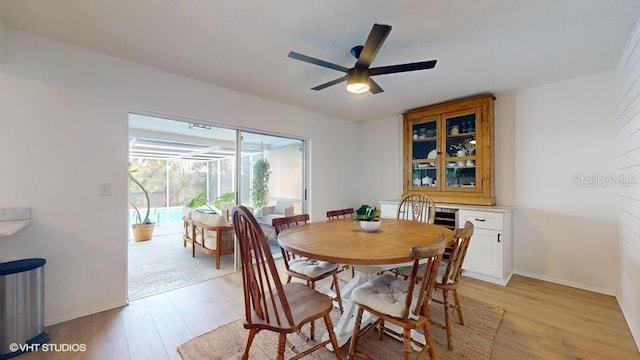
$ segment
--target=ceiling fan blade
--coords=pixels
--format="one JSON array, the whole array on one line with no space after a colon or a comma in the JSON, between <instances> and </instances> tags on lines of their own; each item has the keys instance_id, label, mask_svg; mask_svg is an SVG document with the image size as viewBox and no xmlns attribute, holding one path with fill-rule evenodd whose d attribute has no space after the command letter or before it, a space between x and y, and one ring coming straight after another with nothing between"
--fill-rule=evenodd
<instances>
[{"instance_id":1,"label":"ceiling fan blade","mask_svg":"<svg viewBox=\"0 0 640 360\"><path fill-rule=\"evenodd\" d=\"M349 69L340 65L335 64L319 59L298 53L296 52L290 51L287 57L294 59L320 66L332 69L346 73Z\"/></svg>"},{"instance_id":2,"label":"ceiling fan blade","mask_svg":"<svg viewBox=\"0 0 640 360\"><path fill-rule=\"evenodd\" d=\"M373 80L374 79L369 78L369 91L374 94L380 93L385 91Z\"/></svg>"},{"instance_id":3,"label":"ceiling fan blade","mask_svg":"<svg viewBox=\"0 0 640 360\"><path fill-rule=\"evenodd\" d=\"M378 51L383 43L390 32L392 27L388 25L374 24L367 39L361 52L356 63L356 67L363 68L367 68L371 65Z\"/></svg>"},{"instance_id":4,"label":"ceiling fan blade","mask_svg":"<svg viewBox=\"0 0 640 360\"><path fill-rule=\"evenodd\" d=\"M432 60L420 62L410 63L395 65L379 67L369 69L369 74L370 76L387 74L412 71L430 69L435 67L437 60Z\"/></svg>"},{"instance_id":5,"label":"ceiling fan blade","mask_svg":"<svg viewBox=\"0 0 640 360\"><path fill-rule=\"evenodd\" d=\"M344 76L339 78L325 83L319 85L312 88L310 89L315 90L321 90L326 88L337 84L341 82L346 81L347 77L346 75Z\"/></svg>"}]
</instances>

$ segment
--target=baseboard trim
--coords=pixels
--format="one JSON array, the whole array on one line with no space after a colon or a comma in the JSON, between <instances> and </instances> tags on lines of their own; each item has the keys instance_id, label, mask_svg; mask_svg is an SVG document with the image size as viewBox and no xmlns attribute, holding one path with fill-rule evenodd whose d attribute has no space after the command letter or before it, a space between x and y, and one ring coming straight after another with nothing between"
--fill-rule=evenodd
<instances>
[{"instance_id":1,"label":"baseboard trim","mask_svg":"<svg viewBox=\"0 0 640 360\"><path fill-rule=\"evenodd\" d=\"M536 279L558 284L575 288L603 294L612 296L616 296L615 290L610 289L606 289L595 287L585 285L569 281L566 281L537 274L531 273L525 271L515 270L514 273L515 274Z\"/></svg>"},{"instance_id":2,"label":"baseboard trim","mask_svg":"<svg viewBox=\"0 0 640 360\"><path fill-rule=\"evenodd\" d=\"M463 269L462 274L462 275L479 280L480 280L493 283L498 285L505 286L507 285L513 274L514 273L509 274L506 279L500 278L498 278L475 272Z\"/></svg>"},{"instance_id":3,"label":"baseboard trim","mask_svg":"<svg viewBox=\"0 0 640 360\"><path fill-rule=\"evenodd\" d=\"M104 304L100 306L93 307L89 309L82 311L72 313L47 319L45 319L45 326L49 326L53 325L78 318L90 315L104 311L113 309L128 305L128 303L125 299L121 301L117 301L109 304Z\"/></svg>"}]
</instances>

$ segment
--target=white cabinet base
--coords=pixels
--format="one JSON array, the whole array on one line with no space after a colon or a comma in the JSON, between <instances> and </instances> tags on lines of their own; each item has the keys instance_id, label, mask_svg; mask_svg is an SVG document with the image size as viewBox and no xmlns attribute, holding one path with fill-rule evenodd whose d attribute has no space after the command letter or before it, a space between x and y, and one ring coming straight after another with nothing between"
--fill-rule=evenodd
<instances>
[{"instance_id":1,"label":"white cabinet base","mask_svg":"<svg viewBox=\"0 0 640 360\"><path fill-rule=\"evenodd\" d=\"M476 209L471 210L461 209L458 213L458 227L463 227L468 220L474 225L474 231L463 265L463 275L503 285L507 284L513 273L512 258L511 219L511 211L483 211Z\"/></svg>"},{"instance_id":2,"label":"white cabinet base","mask_svg":"<svg viewBox=\"0 0 640 360\"><path fill-rule=\"evenodd\" d=\"M504 206L481 206L437 203L436 208L457 211L456 218L456 227L464 227L465 221L471 221L474 225L474 232L463 265L463 275L501 285L507 285L513 273L512 258L512 207ZM387 201L380 201L381 217L386 218L395 218L398 204L397 199Z\"/></svg>"}]
</instances>

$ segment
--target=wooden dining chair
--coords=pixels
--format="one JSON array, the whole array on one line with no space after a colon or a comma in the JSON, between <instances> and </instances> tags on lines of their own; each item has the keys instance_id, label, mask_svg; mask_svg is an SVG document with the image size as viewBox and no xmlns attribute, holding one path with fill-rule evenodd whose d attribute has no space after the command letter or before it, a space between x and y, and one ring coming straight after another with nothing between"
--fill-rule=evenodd
<instances>
[{"instance_id":1,"label":"wooden dining chair","mask_svg":"<svg viewBox=\"0 0 640 360\"><path fill-rule=\"evenodd\" d=\"M332 220L351 218L355 218L355 212L354 208L346 208L344 209L330 210L326 212L326 215L327 219Z\"/></svg>"},{"instance_id":2,"label":"wooden dining chair","mask_svg":"<svg viewBox=\"0 0 640 360\"><path fill-rule=\"evenodd\" d=\"M326 212L326 216L328 220L350 219L354 219L356 215L354 208L346 208L344 209L330 210ZM338 273L351 269L351 273L352 279L355 275L355 271L353 267L347 264L344 264L339 267ZM333 283L330 288L333 289Z\"/></svg>"},{"instance_id":3,"label":"wooden dining chair","mask_svg":"<svg viewBox=\"0 0 640 360\"><path fill-rule=\"evenodd\" d=\"M409 257L413 262L410 278L406 280L386 273L366 282L353 290L351 297L358 307L355 325L349 349L349 358L353 358L358 353L357 344L360 333L360 327L364 311L371 313L377 320L362 331L362 335L377 326L379 331L379 336L382 341L384 332L390 333L402 339L403 343L403 359L411 359L412 343L422 347L416 357L420 359L427 351L431 359L436 358L429 326L431 313L430 304L438 270L445 247L445 238L443 234L439 234L437 244L409 248ZM411 339L411 330L422 329L426 344L421 344ZM385 321L400 327L404 330L399 333L385 327ZM425 281L415 281L419 275Z\"/></svg>"},{"instance_id":4,"label":"wooden dining chair","mask_svg":"<svg viewBox=\"0 0 640 360\"><path fill-rule=\"evenodd\" d=\"M407 194L402 197L397 209L396 218L402 220L410 220L433 224L435 220L435 211L436 213L435 203L431 198L426 195L418 193Z\"/></svg>"},{"instance_id":5,"label":"wooden dining chair","mask_svg":"<svg viewBox=\"0 0 640 360\"><path fill-rule=\"evenodd\" d=\"M432 322L434 325L445 329L447 337L449 351L453 349L453 344L451 311L455 310L457 312L460 325L464 325L464 321L458 294L457 289L462 279L462 268L469 244L474 231L474 224L467 220L464 228L459 228L454 231L453 242L448 245L445 250L449 255L449 259L441 262L436 279L435 289L442 291L442 300L434 298L432 302L444 305L445 324L441 324ZM402 277L406 280L410 277L411 271L411 266L404 266L396 269L396 276ZM419 276L416 280L420 281L422 280Z\"/></svg>"},{"instance_id":6,"label":"wooden dining chair","mask_svg":"<svg viewBox=\"0 0 640 360\"><path fill-rule=\"evenodd\" d=\"M332 277L332 282L336 294L333 298L338 304L340 311L343 312L343 306L337 274L339 266L337 264L308 258L296 258L295 255L287 251L281 247L285 269L287 276L287 283L291 282L292 278L297 278L305 281L308 286L314 289L317 281L330 277ZM272 221L277 236L283 230L307 223L309 220L309 214L301 214L287 217L275 218ZM313 339L315 334L315 324L311 321L311 329L310 338Z\"/></svg>"},{"instance_id":7,"label":"wooden dining chair","mask_svg":"<svg viewBox=\"0 0 640 360\"><path fill-rule=\"evenodd\" d=\"M418 193L403 195L399 203L396 213L396 218L399 220L405 220L416 221L425 223L434 224L435 220L435 203L431 198L426 195ZM407 277L405 273L410 271L410 266L406 266L403 268L393 268L382 271L384 272L388 272L398 276L402 276L406 279Z\"/></svg>"},{"instance_id":8,"label":"wooden dining chair","mask_svg":"<svg viewBox=\"0 0 640 360\"><path fill-rule=\"evenodd\" d=\"M444 326L440 324L434 323L434 324L445 328L449 350L453 350L451 312L454 308L457 313L460 325L464 325L464 321L457 290L462 278L462 268L469 244L474 231L474 224L467 220L464 228L459 228L454 231L454 241L449 245L450 253L449 260L445 263L443 262L439 269L437 278L434 289L442 291L442 301L434 299L434 302L443 304L444 308L445 322Z\"/></svg>"},{"instance_id":9,"label":"wooden dining chair","mask_svg":"<svg viewBox=\"0 0 640 360\"><path fill-rule=\"evenodd\" d=\"M328 296L300 283L282 283L264 233L251 212L243 206L236 206L232 213L234 228L238 240L241 260L245 310L245 318L244 327L250 331L242 359L248 359L249 351L255 336L260 330L267 330L279 333L277 348L277 359L284 359L284 354L287 334L298 332L302 326L321 318L324 320L328 336L328 340L315 344L304 351L295 355L292 359L298 359L331 343L337 359L341 359L340 352L330 316L333 306L332 300Z\"/></svg>"}]
</instances>

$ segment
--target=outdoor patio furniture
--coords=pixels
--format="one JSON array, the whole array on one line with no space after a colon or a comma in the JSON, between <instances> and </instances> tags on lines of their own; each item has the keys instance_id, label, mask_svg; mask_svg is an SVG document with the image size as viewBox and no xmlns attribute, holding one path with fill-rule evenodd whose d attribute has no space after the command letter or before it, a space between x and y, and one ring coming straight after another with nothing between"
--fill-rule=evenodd
<instances>
[{"instance_id":1,"label":"outdoor patio furniture","mask_svg":"<svg viewBox=\"0 0 640 360\"><path fill-rule=\"evenodd\" d=\"M190 243L192 246L192 256L195 257L195 249L198 248L204 253L215 257L216 269L220 269L220 257L223 255L230 255L234 254L234 233L233 228L224 216L216 214L209 214L201 213L196 210L189 211L185 210L184 219L183 247Z\"/></svg>"},{"instance_id":2,"label":"outdoor patio furniture","mask_svg":"<svg viewBox=\"0 0 640 360\"><path fill-rule=\"evenodd\" d=\"M261 225L265 225L268 227L272 227L272 220L276 218L288 217L294 215L294 207L292 201L282 200L277 200L275 205L268 206L262 207L256 217L257 222Z\"/></svg>"}]
</instances>

